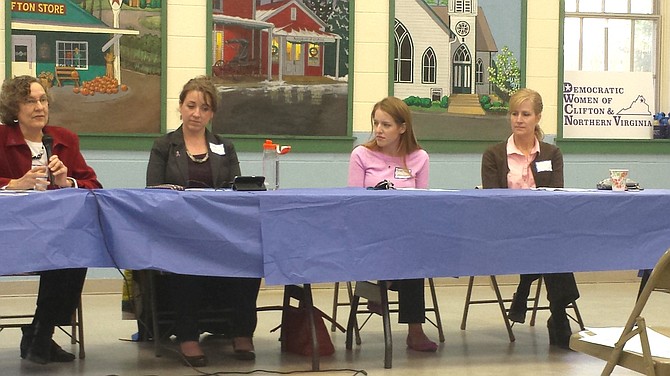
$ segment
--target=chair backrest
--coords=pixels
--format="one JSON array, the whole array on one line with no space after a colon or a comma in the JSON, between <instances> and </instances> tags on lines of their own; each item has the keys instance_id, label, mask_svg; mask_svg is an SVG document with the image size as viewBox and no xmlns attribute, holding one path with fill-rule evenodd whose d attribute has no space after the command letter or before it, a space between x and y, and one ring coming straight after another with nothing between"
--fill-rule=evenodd
<instances>
[{"instance_id":1,"label":"chair backrest","mask_svg":"<svg viewBox=\"0 0 670 376\"><path fill-rule=\"evenodd\" d=\"M625 328L629 330L635 325L635 321L640 315L652 292L657 291L668 293L670 293L670 249L668 249L661 257L655 266L644 288L641 293L633 310L629 318Z\"/></svg>"}]
</instances>

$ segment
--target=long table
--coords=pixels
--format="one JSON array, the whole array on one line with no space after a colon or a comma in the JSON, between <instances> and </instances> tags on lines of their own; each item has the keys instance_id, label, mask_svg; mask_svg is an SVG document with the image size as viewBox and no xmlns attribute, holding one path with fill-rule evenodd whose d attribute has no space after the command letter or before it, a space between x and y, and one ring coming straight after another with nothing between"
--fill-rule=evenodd
<instances>
[{"instance_id":1,"label":"long table","mask_svg":"<svg viewBox=\"0 0 670 376\"><path fill-rule=\"evenodd\" d=\"M267 283L276 284L375 279L401 279L405 278L619 270L652 268L670 244L668 217L670 213L670 190L647 190L636 192L590 191L493 190L425 191L416 190L376 191L357 189L334 189L330 190L287 190L259 196L265 276Z\"/></svg>"},{"instance_id":2,"label":"long table","mask_svg":"<svg viewBox=\"0 0 670 376\"><path fill-rule=\"evenodd\" d=\"M646 190L638 192L581 191L467 190L458 191L420 190L373 191L353 188L305 189L264 192L146 190L142 189L84 190L64 190L0 195L0 210L3 214L0 247L4 259L0 266L0 275L68 267L115 267L131 269L153 269L201 275L264 277L267 284L296 284L353 280L551 272L650 269L670 244L667 216L670 211L670 190Z\"/></svg>"},{"instance_id":3,"label":"long table","mask_svg":"<svg viewBox=\"0 0 670 376\"><path fill-rule=\"evenodd\" d=\"M71 189L64 189L46 193L29 191L23 192L0 191L0 217L2 221L0 228L0 275L7 275L52 269L86 267L108 267L114 265L105 248L104 241L98 220L98 206L96 200L87 190Z\"/></svg>"},{"instance_id":4,"label":"long table","mask_svg":"<svg viewBox=\"0 0 670 376\"><path fill-rule=\"evenodd\" d=\"M130 269L154 269L181 273L219 276L264 277L267 284L304 285L306 306L311 310L311 283L340 281L474 275L641 269L652 268L670 243L670 234L665 218L670 211L670 190L648 190L639 192L510 190L466 190L462 191L418 190L375 191L351 188L288 190L266 192L134 190L87 190L69 189L46 192L0 192L0 209L4 220L0 230L0 251L4 258L0 266L0 275L70 267L114 267ZM320 369L313 318L309 312L312 331L312 370Z\"/></svg>"},{"instance_id":5,"label":"long table","mask_svg":"<svg viewBox=\"0 0 670 376\"><path fill-rule=\"evenodd\" d=\"M221 191L178 191L151 189L101 190L91 191L99 206L101 228L106 244L106 249L112 256L117 267L127 269L153 269L187 274L238 277L263 277L263 259L258 196L247 192Z\"/></svg>"}]
</instances>

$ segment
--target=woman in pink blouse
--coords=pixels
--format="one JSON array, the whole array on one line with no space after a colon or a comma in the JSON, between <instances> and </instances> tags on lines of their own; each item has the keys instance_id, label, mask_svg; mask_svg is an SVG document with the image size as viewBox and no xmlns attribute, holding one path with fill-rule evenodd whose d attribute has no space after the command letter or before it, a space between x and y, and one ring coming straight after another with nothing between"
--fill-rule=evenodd
<instances>
[{"instance_id":1,"label":"woman in pink blouse","mask_svg":"<svg viewBox=\"0 0 670 376\"><path fill-rule=\"evenodd\" d=\"M411 113L407 105L400 98L388 97L374 105L371 115L373 139L355 148L351 154L348 177L348 185L354 187L371 187L384 180L388 180L398 188L428 188L429 156L419 145L414 134L412 126ZM396 280L391 283L390 289L398 291L399 313L399 322L408 324L407 347L413 350L428 352L436 352L437 344L429 339L423 331L425 316L424 279L412 279L410 280ZM368 303L369 308L374 311L378 309L374 303Z\"/></svg>"},{"instance_id":2,"label":"woman in pink blouse","mask_svg":"<svg viewBox=\"0 0 670 376\"><path fill-rule=\"evenodd\" d=\"M539 124L543 108L543 103L540 94L533 90L524 88L513 94L509 102L509 118L512 134L507 140L489 147L482 156L481 172L483 188L530 189L540 187L562 188L564 186L563 157L558 147L542 141L544 134ZM550 344L568 349L571 333L570 324L565 310L568 305L580 297L573 273L553 273L543 275L547 291L551 314L547 324L550 337ZM524 323L527 309L527 302L532 282L541 276L537 274L525 274L520 276L520 281L513 298L508 317L513 322ZM529 250L529 257L532 257L532 250Z\"/></svg>"}]
</instances>

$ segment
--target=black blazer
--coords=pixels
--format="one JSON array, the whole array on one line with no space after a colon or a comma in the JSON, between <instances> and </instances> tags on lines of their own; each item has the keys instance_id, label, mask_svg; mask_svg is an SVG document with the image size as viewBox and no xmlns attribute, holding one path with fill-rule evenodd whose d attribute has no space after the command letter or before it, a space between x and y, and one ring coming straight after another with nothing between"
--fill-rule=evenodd
<instances>
[{"instance_id":1,"label":"black blazer","mask_svg":"<svg viewBox=\"0 0 670 376\"><path fill-rule=\"evenodd\" d=\"M562 188L564 185L563 162L563 158L559 148L553 145L544 142L540 142L540 152L531 166L532 173L537 187L543 187ZM508 188L507 181L507 175L509 172L506 147L508 141L503 141L488 148L483 154L481 166L481 176L483 188ZM536 162L547 161L551 161L552 171L537 172Z\"/></svg>"},{"instance_id":2,"label":"black blazer","mask_svg":"<svg viewBox=\"0 0 670 376\"><path fill-rule=\"evenodd\" d=\"M175 184L188 187L188 159L181 125L178 129L155 140L153 144L147 169L146 182L147 186L163 184ZM214 183L214 188L228 187L232 184L234 177L241 175L238 157L233 144L230 140L222 138L206 129L205 136L208 144L210 165L212 169L212 179ZM223 145L225 152L224 156L211 151L210 144Z\"/></svg>"}]
</instances>

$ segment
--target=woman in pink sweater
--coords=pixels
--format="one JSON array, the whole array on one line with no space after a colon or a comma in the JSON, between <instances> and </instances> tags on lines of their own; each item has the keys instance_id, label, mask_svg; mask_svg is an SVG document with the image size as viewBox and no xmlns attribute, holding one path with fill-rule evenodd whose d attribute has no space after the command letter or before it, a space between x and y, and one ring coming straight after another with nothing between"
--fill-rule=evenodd
<instances>
[{"instance_id":1,"label":"woman in pink sweater","mask_svg":"<svg viewBox=\"0 0 670 376\"><path fill-rule=\"evenodd\" d=\"M355 148L351 154L348 177L348 185L354 187L368 187L373 186L386 179L398 188L428 188L429 156L419 145L414 134L412 126L411 113L407 105L400 98L388 97L374 105L371 115L373 139ZM429 339L423 331L425 314L424 279L393 280L389 289L398 290L399 314L399 322L408 324L407 347L413 350L427 352L436 352L437 344ZM369 308L375 312L375 303L368 303Z\"/></svg>"}]
</instances>

